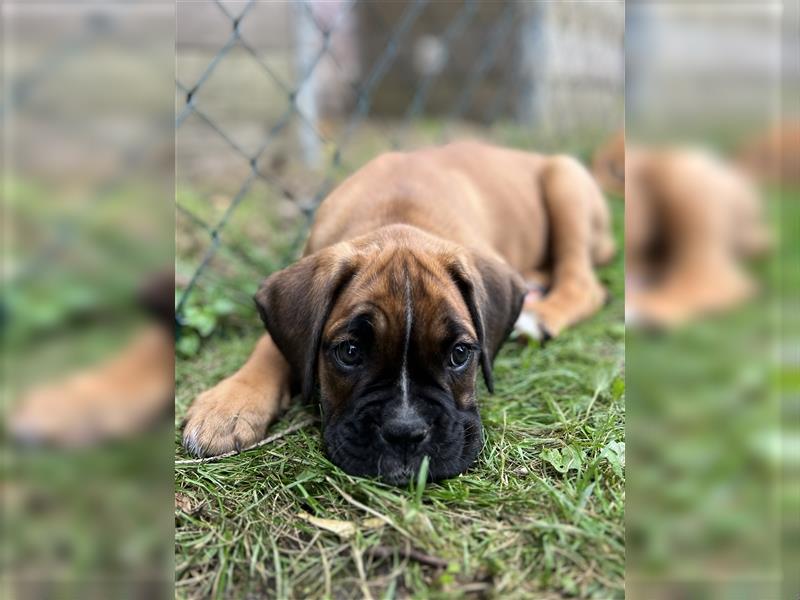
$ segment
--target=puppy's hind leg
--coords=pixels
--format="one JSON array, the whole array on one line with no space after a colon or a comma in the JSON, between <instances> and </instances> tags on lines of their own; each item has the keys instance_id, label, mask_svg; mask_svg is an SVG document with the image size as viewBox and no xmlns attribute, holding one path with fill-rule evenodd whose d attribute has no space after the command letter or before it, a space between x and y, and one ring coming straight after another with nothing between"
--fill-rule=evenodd
<instances>
[{"instance_id":1,"label":"puppy's hind leg","mask_svg":"<svg viewBox=\"0 0 800 600\"><path fill-rule=\"evenodd\" d=\"M605 197L600 190L596 188L590 192L587 188L587 196L590 206L591 252L593 264L601 266L609 264L616 254L616 242L614 238L611 222L611 214Z\"/></svg>"},{"instance_id":2,"label":"puppy's hind leg","mask_svg":"<svg viewBox=\"0 0 800 600\"><path fill-rule=\"evenodd\" d=\"M291 396L289 366L269 335L265 334L260 338L247 362L234 374L198 396L193 402L187 413L183 435L183 443L187 451L197 456L212 456L243 449L256 443L265 437L267 428L288 404Z\"/></svg>"},{"instance_id":3,"label":"puppy's hind leg","mask_svg":"<svg viewBox=\"0 0 800 600\"><path fill-rule=\"evenodd\" d=\"M547 292L551 285L551 276L549 271L541 270L528 270L521 273L525 282L529 295L543 297Z\"/></svg>"},{"instance_id":4,"label":"puppy's hind leg","mask_svg":"<svg viewBox=\"0 0 800 600\"><path fill-rule=\"evenodd\" d=\"M594 240L596 235L598 202L604 202L599 190L589 174L577 161L568 157L557 156L550 159L542 175L542 186L552 242L551 250L553 263L552 284L549 293L542 299L528 299L523 308L519 329L526 334L524 325L534 321L541 331L540 339L555 336L565 328L592 315L601 308L606 299L606 292L597 279L593 270L595 257ZM603 255L613 251L606 249Z\"/></svg>"}]
</instances>

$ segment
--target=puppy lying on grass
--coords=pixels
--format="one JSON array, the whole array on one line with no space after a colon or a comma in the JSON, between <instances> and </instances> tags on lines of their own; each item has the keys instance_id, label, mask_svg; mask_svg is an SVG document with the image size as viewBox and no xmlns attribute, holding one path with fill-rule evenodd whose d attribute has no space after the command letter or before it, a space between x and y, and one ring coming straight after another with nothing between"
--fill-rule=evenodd
<instances>
[{"instance_id":1,"label":"puppy lying on grass","mask_svg":"<svg viewBox=\"0 0 800 600\"><path fill-rule=\"evenodd\" d=\"M462 143L408 153L389 153L376 158L341 184L320 206L302 259L265 280L254 298L267 331L241 369L195 399L187 414L183 437L186 449L197 456L211 456L247 447L259 441L296 391L307 399L318 394L321 403L325 448L332 461L353 475L378 476L395 485L409 481L427 455L431 480L457 476L473 463L483 442L475 382L480 372L491 392L493 359L515 325L528 337L543 340L598 311L607 297L592 268L613 258L614 248L606 202L587 170L570 157L538 155L475 143ZM545 295L529 290L528 283L549 289Z\"/></svg>"}]
</instances>

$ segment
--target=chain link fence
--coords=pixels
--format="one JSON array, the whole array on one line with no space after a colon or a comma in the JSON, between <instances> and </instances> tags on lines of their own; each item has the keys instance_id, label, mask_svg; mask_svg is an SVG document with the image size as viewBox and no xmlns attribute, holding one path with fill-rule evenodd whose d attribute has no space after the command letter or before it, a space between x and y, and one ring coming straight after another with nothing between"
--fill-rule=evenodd
<instances>
[{"instance_id":1,"label":"chain link fence","mask_svg":"<svg viewBox=\"0 0 800 600\"><path fill-rule=\"evenodd\" d=\"M623 124L623 3L542 3L508 0L498 2L409 0L401 2L375 2L354 0L304 1L291 3L217 2L179 4L177 18L177 178L176 315L179 328L188 324L206 335L212 326L194 310L213 301L252 312L251 295L261 279L298 256L316 207L337 182L382 151L409 149L464 137L479 138L517 147L583 153Z\"/></svg>"},{"instance_id":2,"label":"chain link fence","mask_svg":"<svg viewBox=\"0 0 800 600\"><path fill-rule=\"evenodd\" d=\"M173 87L171 66L174 53L168 7L58 3L46 10L35 4L11 1L2 6L4 65L0 116L4 137L0 176L3 186L3 215L5 220L2 322L14 335L36 340L49 330L121 306L130 306L143 281L169 266L174 228L171 200L174 189L171 96Z\"/></svg>"}]
</instances>

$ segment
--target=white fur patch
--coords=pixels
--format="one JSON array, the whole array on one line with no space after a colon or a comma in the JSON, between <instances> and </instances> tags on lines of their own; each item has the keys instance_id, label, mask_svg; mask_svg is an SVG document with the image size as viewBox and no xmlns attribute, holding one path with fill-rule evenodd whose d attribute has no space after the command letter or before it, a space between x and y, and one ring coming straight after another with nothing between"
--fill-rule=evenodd
<instances>
[{"instance_id":1,"label":"white fur patch","mask_svg":"<svg viewBox=\"0 0 800 600\"><path fill-rule=\"evenodd\" d=\"M405 334L400 384L401 390L401 401L404 408L408 406L408 385L407 358L413 321L413 308L411 292L411 284L407 273L405 283Z\"/></svg>"},{"instance_id":2,"label":"white fur patch","mask_svg":"<svg viewBox=\"0 0 800 600\"><path fill-rule=\"evenodd\" d=\"M529 311L523 311L520 315L514 326L515 331L531 340L540 341L544 338L544 331L540 325L538 320L535 314Z\"/></svg>"}]
</instances>

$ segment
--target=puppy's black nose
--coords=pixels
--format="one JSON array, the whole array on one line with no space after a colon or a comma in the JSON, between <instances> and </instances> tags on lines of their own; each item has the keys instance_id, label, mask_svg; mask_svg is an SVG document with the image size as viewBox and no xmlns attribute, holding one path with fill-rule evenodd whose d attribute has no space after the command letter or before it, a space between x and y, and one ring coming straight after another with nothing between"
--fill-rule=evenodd
<instances>
[{"instance_id":1,"label":"puppy's black nose","mask_svg":"<svg viewBox=\"0 0 800 600\"><path fill-rule=\"evenodd\" d=\"M426 440L428 436L429 430L427 423L422 419L416 416L409 418L394 417L385 421L381 429L381 434L388 443L396 446L411 449L417 446Z\"/></svg>"}]
</instances>

